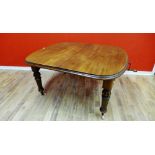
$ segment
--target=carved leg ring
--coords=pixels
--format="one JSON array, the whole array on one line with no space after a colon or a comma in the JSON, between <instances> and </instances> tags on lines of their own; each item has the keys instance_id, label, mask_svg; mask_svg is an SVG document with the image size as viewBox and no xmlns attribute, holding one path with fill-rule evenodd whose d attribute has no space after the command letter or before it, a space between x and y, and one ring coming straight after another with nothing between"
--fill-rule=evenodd
<instances>
[{"instance_id":1,"label":"carved leg ring","mask_svg":"<svg viewBox=\"0 0 155 155\"><path fill-rule=\"evenodd\" d=\"M103 85L102 96L102 103L100 109L102 116L104 115L104 112L105 114L107 110L107 106L111 95L111 91L113 83L113 80L105 80L107 81L103 81Z\"/></svg>"},{"instance_id":2,"label":"carved leg ring","mask_svg":"<svg viewBox=\"0 0 155 155\"><path fill-rule=\"evenodd\" d=\"M105 114L107 110L107 106L110 98L111 92L110 90L104 89L103 88L102 95L102 106L101 104L100 110L103 116L104 114L104 112Z\"/></svg>"},{"instance_id":3,"label":"carved leg ring","mask_svg":"<svg viewBox=\"0 0 155 155\"><path fill-rule=\"evenodd\" d=\"M41 78L39 70L41 68L35 67L32 66L31 68L33 72L33 75L36 81L38 87L38 91L43 95L44 95L44 89L42 85Z\"/></svg>"}]
</instances>

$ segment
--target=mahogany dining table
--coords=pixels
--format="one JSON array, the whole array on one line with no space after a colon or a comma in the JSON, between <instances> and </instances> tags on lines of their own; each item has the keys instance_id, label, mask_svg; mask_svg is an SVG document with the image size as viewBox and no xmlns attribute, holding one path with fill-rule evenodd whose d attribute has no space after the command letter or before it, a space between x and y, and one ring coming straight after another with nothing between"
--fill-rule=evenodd
<instances>
[{"instance_id":1,"label":"mahogany dining table","mask_svg":"<svg viewBox=\"0 0 155 155\"><path fill-rule=\"evenodd\" d=\"M44 89L42 85L39 69L42 68L68 73L95 79L99 80L103 80L102 100L100 109L102 116L107 110L107 106L110 98L111 92L113 85L115 79L119 77L126 71L128 64L128 58L127 54L124 49L115 46L99 44L86 43L68 42L61 42L63 43L58 43L51 45L47 47L44 47L32 53L26 57L26 63L31 66L32 71L38 87L39 92L43 95L44 95Z\"/></svg>"}]
</instances>

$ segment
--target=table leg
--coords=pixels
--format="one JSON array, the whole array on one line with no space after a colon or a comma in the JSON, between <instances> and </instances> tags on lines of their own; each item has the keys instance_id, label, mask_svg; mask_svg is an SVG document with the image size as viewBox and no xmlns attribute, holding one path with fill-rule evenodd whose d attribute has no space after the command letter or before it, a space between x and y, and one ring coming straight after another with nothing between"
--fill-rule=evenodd
<instances>
[{"instance_id":1,"label":"table leg","mask_svg":"<svg viewBox=\"0 0 155 155\"><path fill-rule=\"evenodd\" d=\"M31 65L32 72L33 70L33 75L36 81L38 87L38 91L43 95L44 95L44 89L42 85L41 79L40 72L39 73L40 68L32 66Z\"/></svg>"},{"instance_id":2,"label":"table leg","mask_svg":"<svg viewBox=\"0 0 155 155\"><path fill-rule=\"evenodd\" d=\"M107 106L110 98L112 86L113 86L113 81L115 80L105 80L104 82L103 80L103 84L102 89L103 87L102 94L102 103L100 109L100 110L102 114L102 117L107 110Z\"/></svg>"}]
</instances>

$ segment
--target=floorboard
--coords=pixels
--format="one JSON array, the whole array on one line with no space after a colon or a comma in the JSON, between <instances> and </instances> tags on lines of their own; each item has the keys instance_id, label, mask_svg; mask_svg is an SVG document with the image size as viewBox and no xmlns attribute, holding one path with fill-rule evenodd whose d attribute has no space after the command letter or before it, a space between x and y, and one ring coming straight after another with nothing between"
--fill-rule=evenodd
<instances>
[{"instance_id":1,"label":"floorboard","mask_svg":"<svg viewBox=\"0 0 155 155\"><path fill-rule=\"evenodd\" d=\"M101 116L99 109L101 102L102 81L78 76L74 75L61 73L53 71L45 71L41 70L41 74L44 87L47 95L43 96L38 92L36 84L31 71L0 70L0 120L5 121L9 120L10 121L102 121ZM150 121L155 120L155 77L151 76L128 75L124 75L119 78L115 80L114 86L112 92L111 98L108 106L108 110L105 116L105 121Z\"/></svg>"}]
</instances>

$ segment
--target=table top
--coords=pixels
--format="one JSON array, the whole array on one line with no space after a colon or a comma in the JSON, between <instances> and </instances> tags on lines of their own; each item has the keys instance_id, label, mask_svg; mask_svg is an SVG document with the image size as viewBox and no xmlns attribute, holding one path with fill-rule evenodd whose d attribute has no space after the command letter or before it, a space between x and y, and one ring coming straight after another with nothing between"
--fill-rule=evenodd
<instances>
[{"instance_id":1,"label":"table top","mask_svg":"<svg viewBox=\"0 0 155 155\"><path fill-rule=\"evenodd\" d=\"M47 47L45 47L34 52L27 57L26 58L26 63L31 66L36 66L41 68L45 68L58 71L66 72L79 75L97 79L113 79L118 77L124 73L127 68L128 62L128 57L126 53L122 48L108 45L94 44L90 44L70 42L66 42L62 43L58 43Z\"/></svg>"}]
</instances>

